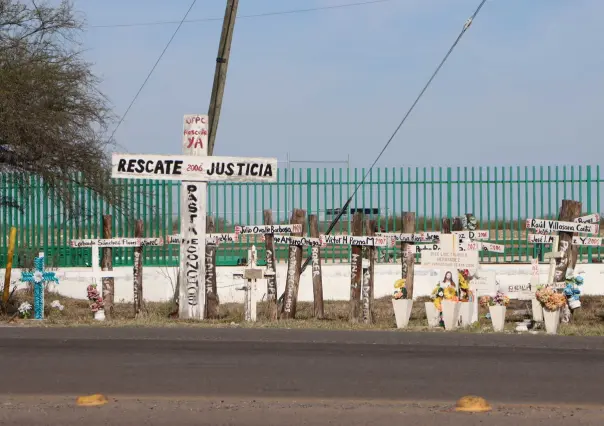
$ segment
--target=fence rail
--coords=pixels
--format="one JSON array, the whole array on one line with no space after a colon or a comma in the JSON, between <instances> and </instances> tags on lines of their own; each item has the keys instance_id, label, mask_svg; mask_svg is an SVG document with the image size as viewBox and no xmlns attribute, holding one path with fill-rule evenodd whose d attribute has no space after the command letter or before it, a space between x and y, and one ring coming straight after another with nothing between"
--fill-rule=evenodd
<instances>
[{"instance_id":1,"label":"fence rail","mask_svg":"<svg viewBox=\"0 0 604 426\"><path fill-rule=\"evenodd\" d=\"M506 254L481 254L483 262L529 262L538 248L528 243L524 220L531 217L555 219L562 199L574 199L582 202L585 214L600 212L601 184L600 166L519 166L514 167L430 167L380 168L372 170L365 182L361 182L366 169L321 168L280 169L276 184L212 182L208 188L208 213L215 218L218 232L231 232L236 224L262 224L262 210L271 209L276 223L287 223L292 208L303 208L310 214L317 214L322 232L357 186L361 185L349 208L367 212L368 217L376 219L381 232L400 230L400 212L415 211L417 218L417 230L439 230L441 218L473 213L479 220L480 228L491 230L492 241L506 245ZM68 212L38 177L21 178L7 173L0 175L0 265L5 264L10 226L16 226L18 230L15 267L24 266L40 251L44 251L51 264L58 267L89 266L91 261L90 249L70 248L70 240L80 238L100 238L102 231L102 214L113 215L113 235L120 237L133 237L135 218L144 219L146 237L163 237L179 232L180 200L180 185L177 181L125 180L116 181L129 201L131 214L124 215L87 189L72 184L70 189L80 208ZM259 257L264 257L259 239L250 238L237 243L220 246L217 255L217 265L237 265L246 255L249 245L255 243L260 250ZM144 263L150 266L174 266L178 265L179 249L175 246L145 248ZM321 251L326 262L348 262L350 249L331 246ZM115 266L132 265L133 249L113 248ZM579 257L582 262L600 261L601 247L581 247ZM385 262L396 262L400 257L396 249L379 249L379 260ZM350 233L350 209L331 233L337 234ZM280 247L275 251L278 261L286 261L287 247ZM14 201L22 210L10 206Z\"/></svg>"}]
</instances>

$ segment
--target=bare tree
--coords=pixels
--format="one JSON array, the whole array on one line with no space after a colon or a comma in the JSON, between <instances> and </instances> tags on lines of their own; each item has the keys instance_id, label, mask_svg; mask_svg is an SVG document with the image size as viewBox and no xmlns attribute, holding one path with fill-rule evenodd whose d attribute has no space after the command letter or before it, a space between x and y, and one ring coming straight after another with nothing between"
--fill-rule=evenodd
<instances>
[{"instance_id":1,"label":"bare tree","mask_svg":"<svg viewBox=\"0 0 604 426\"><path fill-rule=\"evenodd\" d=\"M81 47L76 38L84 23L77 19L71 2L64 0L57 6L35 1L0 0L0 172L12 172L24 188L29 174L42 177L45 187L71 210L79 209L79 201L70 188L72 184L92 190L113 204L124 198L124 190L111 184L109 146L111 141L106 138L108 126L113 120L108 100L98 89L99 81L91 71L91 65L82 58ZM1 199L0 205L19 207L14 199Z\"/></svg>"}]
</instances>

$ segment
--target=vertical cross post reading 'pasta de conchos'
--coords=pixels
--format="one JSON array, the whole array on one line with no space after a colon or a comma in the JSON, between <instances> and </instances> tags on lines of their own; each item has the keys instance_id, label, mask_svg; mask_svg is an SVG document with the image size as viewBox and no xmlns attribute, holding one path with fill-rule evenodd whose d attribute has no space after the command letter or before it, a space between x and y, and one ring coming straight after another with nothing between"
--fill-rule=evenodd
<instances>
[{"instance_id":1,"label":"vertical cross post reading 'pasta de conchos'","mask_svg":"<svg viewBox=\"0 0 604 426\"><path fill-rule=\"evenodd\" d=\"M182 239L180 263L179 318L204 319L205 309L205 257L206 235L205 225L200 227L200 216L205 224L206 209L205 196L197 185L201 182L219 181L276 183L277 160L272 158L225 157L207 156L127 154L112 154L112 178L131 179L171 180L187 182L181 200L185 203L182 207Z\"/></svg>"}]
</instances>

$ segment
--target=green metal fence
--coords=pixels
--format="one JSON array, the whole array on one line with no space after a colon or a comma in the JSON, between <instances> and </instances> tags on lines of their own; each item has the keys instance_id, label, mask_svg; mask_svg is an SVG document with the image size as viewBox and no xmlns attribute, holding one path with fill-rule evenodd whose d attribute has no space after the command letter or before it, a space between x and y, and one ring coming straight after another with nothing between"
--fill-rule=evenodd
<instances>
[{"instance_id":1,"label":"green metal fence","mask_svg":"<svg viewBox=\"0 0 604 426\"><path fill-rule=\"evenodd\" d=\"M473 213L479 220L480 228L491 230L491 241L506 245L506 254L481 254L483 262L528 262L536 253L536 247L528 243L524 220L531 217L556 219L561 199L581 200L585 214L600 212L601 178L599 166L533 166L529 167L457 167L383 168L374 169L359 189L350 207L332 233L349 233L351 211L362 210L377 221L379 229L386 232L400 230L400 212L415 211L417 216L417 230L439 230L441 218ZM15 267L26 265L39 251L44 251L51 264L58 267L89 266L91 259L90 249L70 248L70 240L80 238L100 238L102 233L102 214L112 214L114 237L132 237L134 230L133 219L142 218L145 224L145 237L163 237L179 232L180 200L180 184L176 182L133 180L116 181L129 201L132 215L125 215L108 205L94 193L72 184L69 190L79 202L78 210L68 212L38 178L32 177L24 182L9 173L0 176L0 195L3 205L0 216L0 265L5 265L9 230L14 225L18 230ZM366 169L305 169L279 169L277 182L272 184L236 183L211 183L208 190L208 213L215 218L218 232L230 232L239 224L262 224L263 209L272 209L275 223L287 223L292 208L303 208L310 214L318 214L322 232L362 179ZM252 237L233 244L219 246L217 259L218 265L236 265L246 254L249 246L255 243L260 250L259 257L264 256L260 240ZM144 263L150 266L172 266L178 264L179 249L175 246L145 248ZM331 246L321 251L326 262L348 262L349 248ZM132 265L133 249L119 248L113 250L115 266ZM601 255L601 248L580 249L580 260L590 262ZM395 262L399 255L396 249L379 249L379 260L385 262ZM275 252L280 262L286 259L286 247L280 246ZM7 205L11 200L22 206L22 210Z\"/></svg>"}]
</instances>

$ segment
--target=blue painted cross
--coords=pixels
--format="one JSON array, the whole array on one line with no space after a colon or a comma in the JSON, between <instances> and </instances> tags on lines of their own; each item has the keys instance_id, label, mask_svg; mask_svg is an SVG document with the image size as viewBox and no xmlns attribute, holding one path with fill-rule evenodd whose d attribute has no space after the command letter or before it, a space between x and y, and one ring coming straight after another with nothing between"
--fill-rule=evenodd
<instances>
[{"instance_id":1,"label":"blue painted cross","mask_svg":"<svg viewBox=\"0 0 604 426\"><path fill-rule=\"evenodd\" d=\"M44 254L40 252L40 257L34 259L35 272L22 272L20 281L33 283L34 291L34 319L41 320L44 318L44 286L45 282L59 282L54 272L44 271Z\"/></svg>"}]
</instances>

